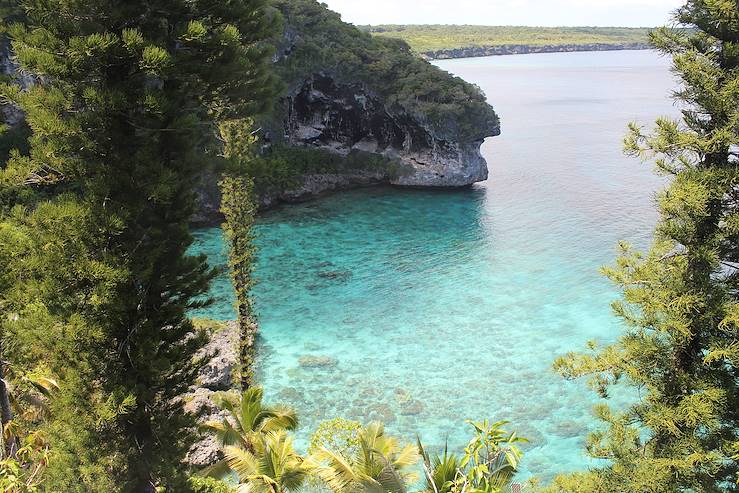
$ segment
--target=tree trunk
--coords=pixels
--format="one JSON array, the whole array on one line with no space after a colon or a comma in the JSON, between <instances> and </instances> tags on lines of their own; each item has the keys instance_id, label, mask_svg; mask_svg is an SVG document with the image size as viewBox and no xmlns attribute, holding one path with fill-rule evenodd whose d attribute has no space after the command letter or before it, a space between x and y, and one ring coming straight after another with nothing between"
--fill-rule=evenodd
<instances>
[{"instance_id":1,"label":"tree trunk","mask_svg":"<svg viewBox=\"0 0 739 493\"><path fill-rule=\"evenodd\" d=\"M13 415L10 402L10 392L5 377L5 363L3 360L2 342L0 339L0 425L0 442L3 446L3 456L11 457L15 455L16 447L16 442L11 436L7 441L3 443L2 438L6 424L13 420Z\"/></svg>"},{"instance_id":2,"label":"tree trunk","mask_svg":"<svg viewBox=\"0 0 739 493\"><path fill-rule=\"evenodd\" d=\"M252 385L253 348L255 336L251 318L251 310L243 303L239 303L239 317L238 322L240 333L240 358L241 388L242 392L248 390Z\"/></svg>"},{"instance_id":3,"label":"tree trunk","mask_svg":"<svg viewBox=\"0 0 739 493\"><path fill-rule=\"evenodd\" d=\"M134 469L133 474L134 489L128 490L131 493L155 493L156 491L151 471L151 467L153 456L152 432L150 419L147 410L139 410L136 420L135 440L139 451L139 455L133 458L132 468Z\"/></svg>"},{"instance_id":4,"label":"tree trunk","mask_svg":"<svg viewBox=\"0 0 739 493\"><path fill-rule=\"evenodd\" d=\"M0 365L0 418L3 426L5 425L13 419L12 411L10 405L9 390L5 382L3 372Z\"/></svg>"}]
</instances>

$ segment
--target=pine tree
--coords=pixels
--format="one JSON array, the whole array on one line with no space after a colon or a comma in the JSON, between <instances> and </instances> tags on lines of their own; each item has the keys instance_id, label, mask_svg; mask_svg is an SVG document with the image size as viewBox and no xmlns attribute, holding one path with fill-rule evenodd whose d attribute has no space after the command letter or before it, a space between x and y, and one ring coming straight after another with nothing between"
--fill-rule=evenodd
<instances>
[{"instance_id":1,"label":"pine tree","mask_svg":"<svg viewBox=\"0 0 739 493\"><path fill-rule=\"evenodd\" d=\"M193 417L184 414L179 396L193 383L198 366L192 358L203 342L186 316L189 309L197 307L212 275L203 258L186 255L192 240L187 223L195 207L195 188L202 170L217 160L217 122L243 118L265 110L273 96L265 39L273 34L275 19L264 0L170 0L117 2L105 0L19 0L27 16L7 30L21 67L40 81L27 91L5 85L3 95L24 110L33 133L28 157L14 152L0 178L0 194L8 205L4 222L29 244L22 261L7 267L17 281L4 296L3 333L15 340L14 363L21 367L45 366L58 377L61 387L48 429L53 444L48 490L149 492L159 487L186 492L185 469L180 463L192 440Z\"/></svg>"},{"instance_id":2,"label":"pine tree","mask_svg":"<svg viewBox=\"0 0 739 493\"><path fill-rule=\"evenodd\" d=\"M593 342L590 354L570 355L555 364L568 379L589 375L593 386L605 397L612 385L622 381L638 389L638 401L621 411L598 405L595 413L607 424L604 430L591 434L587 449L592 456L609 460L608 465L580 474L558 478L551 491L605 492L726 492L739 490L735 482L739 466L734 450L739 428L739 157L736 146L739 137L739 10L734 0L690 0L675 14L678 24L691 29L660 29L651 36L655 47L673 57L673 69L683 83L674 96L682 109L682 120L658 119L654 133L646 134L634 124L626 141L627 152L655 160L659 172L672 178L669 186L657 198L661 216L651 250L645 256L625 246L616 266L604 272L623 289L623 301L614 304L615 313L626 323L627 331L615 344L600 349Z\"/></svg>"},{"instance_id":3,"label":"pine tree","mask_svg":"<svg viewBox=\"0 0 739 493\"><path fill-rule=\"evenodd\" d=\"M257 331L257 326L252 297L252 290L254 286L253 267L255 262L254 225L257 209L255 201L253 180L249 176L248 164L253 160L252 147L254 140L250 132L251 122L247 120L226 122L221 127L221 135L224 142L224 156L228 161L230 167L224 175L220 185L222 199L221 208L225 221L222 226L228 247L229 257L229 268L236 297L236 307L240 338L240 384L243 392L253 385L253 370L254 348Z\"/></svg>"}]
</instances>

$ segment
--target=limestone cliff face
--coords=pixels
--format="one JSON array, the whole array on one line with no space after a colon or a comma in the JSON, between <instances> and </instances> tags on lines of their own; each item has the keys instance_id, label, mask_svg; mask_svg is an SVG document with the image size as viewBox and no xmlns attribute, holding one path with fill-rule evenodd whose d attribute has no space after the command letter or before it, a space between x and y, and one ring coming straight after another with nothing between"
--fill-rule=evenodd
<instances>
[{"instance_id":1,"label":"limestone cliff face","mask_svg":"<svg viewBox=\"0 0 739 493\"><path fill-rule=\"evenodd\" d=\"M500 134L499 119L478 88L432 65L413 54L407 44L399 40L375 38L342 21L339 16L314 0L274 0L284 19L284 33L275 43L274 67L287 87L277 102L274 120L269 125L273 137L294 146L319 148L343 156L356 152L377 154L397 162L400 171L383 177L382 181L394 185L420 187L464 187L488 178L487 163L479 152L483 139Z\"/></svg>"},{"instance_id":2,"label":"limestone cliff face","mask_svg":"<svg viewBox=\"0 0 739 493\"><path fill-rule=\"evenodd\" d=\"M358 151L378 154L396 160L401 164L399 174L386 177L386 181L394 185L428 187L460 187L486 180L488 176L487 165L479 150L485 137L499 135L500 129L497 119L485 121L475 137L465 141L460 139L453 120L441 125L430 125L425 114L409 111L401 105L387 105L383 98L361 83L340 83L329 73L318 73L308 77L286 94L279 103L284 106L283 130L287 141L293 145L318 147L342 155Z\"/></svg>"}]
</instances>

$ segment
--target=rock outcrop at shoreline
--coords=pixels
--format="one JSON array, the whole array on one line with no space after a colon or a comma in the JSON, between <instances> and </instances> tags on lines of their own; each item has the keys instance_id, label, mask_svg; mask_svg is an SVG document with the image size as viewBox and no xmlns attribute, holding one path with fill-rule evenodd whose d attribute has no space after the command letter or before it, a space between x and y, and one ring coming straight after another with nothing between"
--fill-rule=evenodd
<instances>
[{"instance_id":1,"label":"rock outcrop at shoreline","mask_svg":"<svg viewBox=\"0 0 739 493\"><path fill-rule=\"evenodd\" d=\"M301 175L298 185L282 190L260 194L258 198L260 209L265 210L283 204L295 204L309 201L321 196L341 191L389 184L390 180L388 173L384 171L368 170L356 170L351 172L314 174ZM217 225L224 220L220 211L220 191L218 185L218 177L212 173L205 173L197 193L198 208L191 219L191 225L195 227L208 227Z\"/></svg>"},{"instance_id":2,"label":"rock outcrop at shoreline","mask_svg":"<svg viewBox=\"0 0 739 493\"><path fill-rule=\"evenodd\" d=\"M182 397L185 411L198 416L199 422L220 421L227 417L227 413L218 408L213 402L212 398L219 392L232 391L238 389L239 369L239 330L237 321L221 322L209 322L199 322L208 326L206 329L210 337L208 344L196 355L199 359L204 357L208 360L199 373L196 385L192 388L190 392ZM186 458L188 464L198 468L205 467L213 464L223 457L220 446L212 435L206 435L191 448Z\"/></svg>"},{"instance_id":3,"label":"rock outcrop at shoreline","mask_svg":"<svg viewBox=\"0 0 739 493\"><path fill-rule=\"evenodd\" d=\"M400 163L400 172L395 175L373 176L376 181L403 186L426 187L460 187L486 180L488 176L487 164L479 151L485 137L500 135L500 124L491 112L490 118L478 121L477 135L464 139L457 130L459 123L452 118L439 125L430 124L427 116L410 110L402 105L389 105L385 99L362 83L341 83L338 76L320 73L305 79L285 95L281 102L285 107L284 130L288 143L295 146L317 147L336 154L347 155L353 152L377 154ZM306 191L318 183L313 177L301 189ZM331 188L335 180L329 178L327 187L319 185L321 191Z\"/></svg>"},{"instance_id":4,"label":"rock outcrop at shoreline","mask_svg":"<svg viewBox=\"0 0 739 493\"><path fill-rule=\"evenodd\" d=\"M590 43L584 44L538 45L522 45L476 46L422 52L421 56L427 60L436 60L480 57L525 54L569 52L611 51L630 50L645 50L654 48L647 43Z\"/></svg>"}]
</instances>

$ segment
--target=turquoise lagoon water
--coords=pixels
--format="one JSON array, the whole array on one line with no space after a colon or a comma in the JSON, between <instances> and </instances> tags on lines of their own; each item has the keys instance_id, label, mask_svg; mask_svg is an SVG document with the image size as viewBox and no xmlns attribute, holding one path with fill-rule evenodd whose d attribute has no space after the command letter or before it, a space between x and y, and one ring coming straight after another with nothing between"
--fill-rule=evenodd
<instances>
[{"instance_id":1,"label":"turquoise lagoon water","mask_svg":"<svg viewBox=\"0 0 739 493\"><path fill-rule=\"evenodd\" d=\"M667 62L650 51L532 55L447 61L438 65L482 87L502 117L504 135L487 141L482 149L492 171L489 181L464 191L427 191L378 188L344 193L302 205L289 206L265 214L259 225L258 286L255 293L261 325L258 375L269 399L295 405L302 419L298 443L303 447L318 422L338 416L365 421L383 419L391 431L412 440L417 433L432 446L462 446L470 436L463 419L505 419L529 440L522 473L545 478L592 464L583 453L584 434L597 425L590 411L596 399L584 382L565 382L550 369L555 356L582 348L587 340L612 341L622 329L608 306L619 294L597 271L600 266L613 262L617 242L622 239L646 247L656 216L651 198L661 184L648 165L621 155L621 143L627 121L649 124L657 116L676 112L666 96L674 85ZM212 288L218 303L199 315L220 319L233 319L231 287L225 275ZM219 230L198 231L196 250L207 253L214 265L225 262ZM298 364L302 356L330 356L336 365L308 369Z\"/></svg>"}]
</instances>

